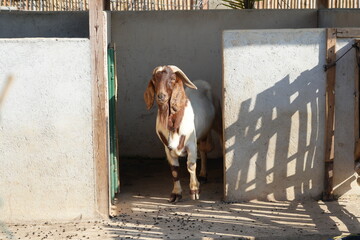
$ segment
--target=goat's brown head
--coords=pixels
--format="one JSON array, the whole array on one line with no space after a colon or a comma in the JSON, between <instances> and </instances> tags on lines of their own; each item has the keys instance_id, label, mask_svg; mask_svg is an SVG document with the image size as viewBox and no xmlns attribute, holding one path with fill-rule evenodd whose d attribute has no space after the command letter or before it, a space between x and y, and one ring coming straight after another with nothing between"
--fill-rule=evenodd
<instances>
[{"instance_id":1,"label":"goat's brown head","mask_svg":"<svg viewBox=\"0 0 360 240\"><path fill-rule=\"evenodd\" d=\"M178 67L171 65L163 66L156 67L153 71L152 77L149 82L148 86L144 94L144 98L147 108L150 109L153 105L155 99L160 109L169 107L173 110L176 111L184 105L186 100L186 96L184 90L183 84L191 88L196 89L196 87L188 78Z\"/></svg>"}]
</instances>

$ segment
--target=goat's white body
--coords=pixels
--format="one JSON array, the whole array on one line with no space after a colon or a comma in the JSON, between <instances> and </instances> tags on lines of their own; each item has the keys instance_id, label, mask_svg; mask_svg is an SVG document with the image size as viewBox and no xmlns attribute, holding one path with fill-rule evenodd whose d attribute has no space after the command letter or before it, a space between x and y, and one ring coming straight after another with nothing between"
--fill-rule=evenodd
<instances>
[{"instance_id":1,"label":"goat's white body","mask_svg":"<svg viewBox=\"0 0 360 240\"><path fill-rule=\"evenodd\" d=\"M156 131L161 141L160 133L162 133L168 141L168 146L164 146L170 148L172 153L178 156L184 156L184 149L189 148L190 145L195 145L195 151L196 147L197 141L206 138L212 126L215 116L215 108L213 102L211 88L209 84L201 79L193 82L199 89L195 90L187 88L185 91L189 100L185 107L184 114L179 129L179 133L172 133L160 122L160 115L158 112L156 123ZM181 135L185 136L184 148L178 149Z\"/></svg>"},{"instance_id":2,"label":"goat's white body","mask_svg":"<svg viewBox=\"0 0 360 240\"><path fill-rule=\"evenodd\" d=\"M198 89L196 90L187 88L185 92L189 100L186 105L184 110L184 114L180 124L179 131L178 133L174 133L168 130L167 126L164 126L160 120L160 109L158 112L156 123L156 132L161 141L160 132L167 140L168 145L164 146L167 158L171 166L179 166L178 157L187 155L187 165L190 176L190 190L199 190L199 183L196 177L197 144L201 140L206 139L211 129L215 116L215 108L213 102L211 88L207 82L200 80L194 82ZM176 194L181 194L182 190L179 181L176 181L172 192ZM179 147L181 135L185 136L184 144L182 148ZM206 175L206 169L201 171ZM202 168L207 165L203 162Z\"/></svg>"},{"instance_id":3,"label":"goat's white body","mask_svg":"<svg viewBox=\"0 0 360 240\"><path fill-rule=\"evenodd\" d=\"M185 90L186 94L190 100L192 105L193 111L195 116L194 123L196 132L197 140L200 140L205 138L209 132L212 126L215 116L215 108L213 103L211 87L206 81L198 80L194 82L198 89L196 90L188 88Z\"/></svg>"},{"instance_id":4,"label":"goat's white body","mask_svg":"<svg viewBox=\"0 0 360 240\"><path fill-rule=\"evenodd\" d=\"M194 121L194 112L190 100L186 105L184 112L183 118L180 125L179 129L179 133L173 133L168 130L168 128L161 123L160 118L159 109L156 122L156 132L161 141L160 133L162 133L168 141L168 146L164 147L172 149L171 154L175 156L183 156L186 154L185 149L191 147L188 145L196 145L196 135ZM179 144L181 135L185 135L184 148L178 149Z\"/></svg>"}]
</instances>

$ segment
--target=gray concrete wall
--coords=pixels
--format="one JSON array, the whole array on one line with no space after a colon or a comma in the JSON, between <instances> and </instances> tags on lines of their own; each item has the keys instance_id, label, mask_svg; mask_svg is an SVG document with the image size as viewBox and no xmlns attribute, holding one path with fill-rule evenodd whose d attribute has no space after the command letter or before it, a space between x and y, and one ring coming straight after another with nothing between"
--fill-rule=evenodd
<instances>
[{"instance_id":1,"label":"gray concrete wall","mask_svg":"<svg viewBox=\"0 0 360 240\"><path fill-rule=\"evenodd\" d=\"M112 12L112 41L117 44L117 64L119 88L118 94L119 98L119 133L120 155L125 156L158 157L164 157L164 150L155 133L155 125L156 107L147 112L143 98L143 93L150 79L152 71L157 65L174 64L181 68L191 80L204 79L211 83L217 95L221 97L222 73L222 46L221 39L222 31L228 29L257 29L280 28L313 28L317 26L317 10L290 11L266 10L247 10L242 11L221 10L217 11L187 11L149 12ZM221 150L217 149L215 156L222 156Z\"/></svg>"},{"instance_id":2,"label":"gray concrete wall","mask_svg":"<svg viewBox=\"0 0 360 240\"><path fill-rule=\"evenodd\" d=\"M229 31L224 32L224 128L225 150L225 198L229 201L260 199L265 200L290 200L308 198L320 198L323 188L324 158L325 89L326 75L323 69L325 62L325 30L321 29L295 30Z\"/></svg>"},{"instance_id":3,"label":"gray concrete wall","mask_svg":"<svg viewBox=\"0 0 360 240\"><path fill-rule=\"evenodd\" d=\"M4 11L0 11L0 38L11 38L34 37L53 37L64 38L62 37L89 38L88 12L25 12L27 11L20 12L14 11L10 12Z\"/></svg>"},{"instance_id":4,"label":"gray concrete wall","mask_svg":"<svg viewBox=\"0 0 360 240\"><path fill-rule=\"evenodd\" d=\"M230 201L259 199L274 200L287 200L316 199L320 198L323 190L324 166L325 99L326 75L323 69L326 53L326 38L325 29L293 30L231 31L224 32L224 127L225 151L225 198ZM337 63L336 90L336 114L334 177L335 195L358 197L360 188L356 183L354 173L354 103L353 99L355 72L355 51L353 50ZM337 45L339 55L351 47L353 39L340 39Z\"/></svg>"},{"instance_id":5,"label":"gray concrete wall","mask_svg":"<svg viewBox=\"0 0 360 240\"><path fill-rule=\"evenodd\" d=\"M88 39L0 39L0 96L7 78L10 74L14 79L0 108L0 217L0 221L12 222L42 220L64 220L86 218L91 218L95 216L94 175L92 137L91 80L90 69L90 45Z\"/></svg>"},{"instance_id":6,"label":"gray concrete wall","mask_svg":"<svg viewBox=\"0 0 360 240\"><path fill-rule=\"evenodd\" d=\"M343 27L347 28L348 27L360 27L360 10L358 9L322 9L324 10L319 10L318 23L318 27L323 28L339 27Z\"/></svg>"}]
</instances>

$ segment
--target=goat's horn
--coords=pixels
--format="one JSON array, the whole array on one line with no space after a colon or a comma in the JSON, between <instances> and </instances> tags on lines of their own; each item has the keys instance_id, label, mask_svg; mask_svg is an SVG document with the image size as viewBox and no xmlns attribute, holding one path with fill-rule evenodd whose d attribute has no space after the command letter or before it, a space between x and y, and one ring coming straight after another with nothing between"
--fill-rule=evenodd
<instances>
[{"instance_id":1,"label":"goat's horn","mask_svg":"<svg viewBox=\"0 0 360 240\"><path fill-rule=\"evenodd\" d=\"M182 70L176 66L172 65L168 66L171 68L173 72L178 73L179 73L186 86L191 87L189 88L197 89L197 88L190 80Z\"/></svg>"}]
</instances>

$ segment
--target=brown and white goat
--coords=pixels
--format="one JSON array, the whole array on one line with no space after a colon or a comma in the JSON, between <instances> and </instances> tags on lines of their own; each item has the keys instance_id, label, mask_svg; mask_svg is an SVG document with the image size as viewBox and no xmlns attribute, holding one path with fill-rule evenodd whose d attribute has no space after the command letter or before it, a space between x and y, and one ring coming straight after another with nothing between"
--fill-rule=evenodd
<instances>
[{"instance_id":1,"label":"brown and white goat","mask_svg":"<svg viewBox=\"0 0 360 240\"><path fill-rule=\"evenodd\" d=\"M152 77L144 94L144 99L148 110L152 107L155 99L158 105L158 109L156 121L156 133L164 145L167 158L171 169L174 185L169 201L176 202L182 198L182 190L179 178L179 164L178 157L187 155L187 168L190 174L190 192L192 200L199 199L199 190L200 184L196 176L196 171L197 151L199 150L201 158L201 169L199 178L207 178L206 167L206 152L211 151L212 147L210 133L213 126L216 114L216 108L213 99L210 85L206 82L200 80L192 83L184 73L177 66L160 66L153 70ZM190 88L184 89L184 84Z\"/></svg>"}]
</instances>

